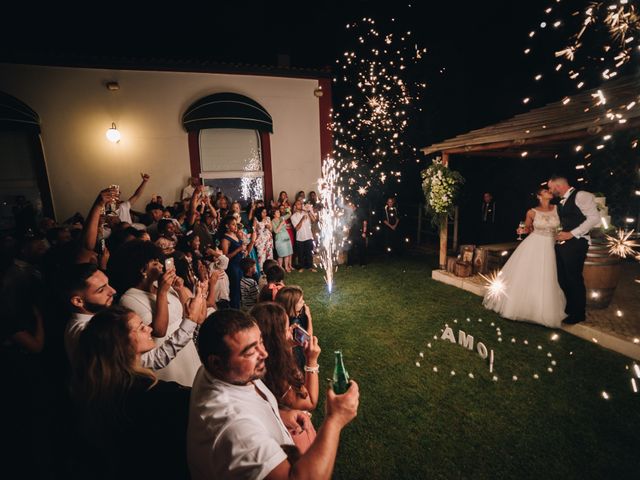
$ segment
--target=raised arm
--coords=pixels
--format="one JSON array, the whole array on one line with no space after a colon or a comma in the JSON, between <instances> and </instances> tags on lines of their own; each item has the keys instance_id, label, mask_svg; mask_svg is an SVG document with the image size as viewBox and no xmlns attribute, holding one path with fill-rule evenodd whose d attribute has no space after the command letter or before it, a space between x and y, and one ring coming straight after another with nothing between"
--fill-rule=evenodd
<instances>
[{"instance_id":1,"label":"raised arm","mask_svg":"<svg viewBox=\"0 0 640 480\"><path fill-rule=\"evenodd\" d=\"M191 226L195 223L196 212L197 206L199 202L201 193L203 188L201 185L198 185L194 191L193 195L192 195L187 216L187 224Z\"/></svg>"},{"instance_id":2,"label":"raised arm","mask_svg":"<svg viewBox=\"0 0 640 480\"><path fill-rule=\"evenodd\" d=\"M305 383L303 391L307 393L306 398L301 398L292 388L288 391L283 400L283 403L291 408L305 410L313 410L317 407L319 390L319 373L318 358L321 350L318 344L317 337L312 336L309 342L304 345L306 362L305 369Z\"/></svg>"},{"instance_id":3,"label":"raised arm","mask_svg":"<svg viewBox=\"0 0 640 480\"><path fill-rule=\"evenodd\" d=\"M306 303L304 306L306 317L307 315L308 322L307 327L307 331L309 335L313 335L313 325L311 312L309 307Z\"/></svg>"},{"instance_id":4,"label":"raised arm","mask_svg":"<svg viewBox=\"0 0 640 480\"><path fill-rule=\"evenodd\" d=\"M308 211L309 216L311 221L314 222L316 222L318 218L318 215L314 208L310 208Z\"/></svg>"},{"instance_id":5,"label":"raised arm","mask_svg":"<svg viewBox=\"0 0 640 480\"><path fill-rule=\"evenodd\" d=\"M83 229L82 242L85 249L92 251L95 249L97 240L100 218L106 203L114 201L116 197L116 190L114 189L108 188L101 191L95 201L87 217L87 220Z\"/></svg>"},{"instance_id":6,"label":"raised arm","mask_svg":"<svg viewBox=\"0 0 640 480\"><path fill-rule=\"evenodd\" d=\"M202 313L202 308L204 301L202 296L202 292L198 289L195 296L187 305L185 309L185 317L182 321L180 326L159 346L143 354L141 359L143 367L157 370L166 367L177 355L192 339L197 327L204 321L205 317Z\"/></svg>"},{"instance_id":7,"label":"raised arm","mask_svg":"<svg viewBox=\"0 0 640 480\"><path fill-rule=\"evenodd\" d=\"M348 423L356 417L359 401L359 394L358 385L352 381L348 390L344 395L336 395L331 388L327 391L326 418L319 430L316 438L307 452L303 455L292 465L289 460L285 460L271 471L265 478L269 480L287 480L292 479L327 480L331 478L335 462L341 431Z\"/></svg>"},{"instance_id":8,"label":"raised arm","mask_svg":"<svg viewBox=\"0 0 640 480\"><path fill-rule=\"evenodd\" d=\"M296 231L301 230L299 229L303 226L303 222L309 220L309 218L307 214L303 214L300 220L299 221L294 227ZM293 222L293 219L292 220Z\"/></svg>"},{"instance_id":9,"label":"raised arm","mask_svg":"<svg viewBox=\"0 0 640 480\"><path fill-rule=\"evenodd\" d=\"M172 284L174 283L176 275L175 269L174 269L164 273L158 282L158 287L156 295L156 308L152 318L151 326L153 330L152 335L155 337L164 337L167 332L169 321L168 294Z\"/></svg>"},{"instance_id":10,"label":"raised arm","mask_svg":"<svg viewBox=\"0 0 640 480\"><path fill-rule=\"evenodd\" d=\"M130 204L133 204L139 199L143 192L146 185L150 178L149 174L144 173L139 174L141 175L142 180L140 184L137 188L134 193L129 199Z\"/></svg>"}]
</instances>

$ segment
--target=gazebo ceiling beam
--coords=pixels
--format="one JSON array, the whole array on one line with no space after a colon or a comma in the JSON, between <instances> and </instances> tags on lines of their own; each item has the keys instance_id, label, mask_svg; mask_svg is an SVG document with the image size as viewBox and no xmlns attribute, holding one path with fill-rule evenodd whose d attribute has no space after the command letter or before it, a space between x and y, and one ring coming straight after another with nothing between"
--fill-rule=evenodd
<instances>
[{"instance_id":1,"label":"gazebo ceiling beam","mask_svg":"<svg viewBox=\"0 0 640 480\"><path fill-rule=\"evenodd\" d=\"M538 137L528 138L520 138L480 144L475 145L457 146L449 148L443 145L438 151L447 152L450 154L463 154L476 151L495 150L510 148L518 148L524 151L530 146L556 143L560 144L578 140L591 140L597 135L602 135L618 131L631 129L640 126L640 118L636 118L624 124L614 123L616 124L602 125L597 128L591 128ZM435 153L432 151L425 151L431 149L421 149L425 153Z\"/></svg>"}]
</instances>

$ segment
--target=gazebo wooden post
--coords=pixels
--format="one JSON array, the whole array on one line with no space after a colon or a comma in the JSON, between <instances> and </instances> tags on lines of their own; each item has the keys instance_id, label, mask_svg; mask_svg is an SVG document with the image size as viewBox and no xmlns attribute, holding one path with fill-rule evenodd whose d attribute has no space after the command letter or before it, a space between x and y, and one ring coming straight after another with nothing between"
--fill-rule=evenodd
<instances>
[{"instance_id":1,"label":"gazebo wooden post","mask_svg":"<svg viewBox=\"0 0 640 480\"><path fill-rule=\"evenodd\" d=\"M444 215L441 220L439 236L440 236L439 263L440 269L445 270L447 262L447 254L448 232L448 216ZM449 160L449 154L446 152L442 152L442 162L444 166L448 166Z\"/></svg>"},{"instance_id":2,"label":"gazebo wooden post","mask_svg":"<svg viewBox=\"0 0 640 480\"><path fill-rule=\"evenodd\" d=\"M459 208L460 207L456 206L454 211L453 230L453 235L452 248L454 252L457 251L458 247L459 222Z\"/></svg>"},{"instance_id":3,"label":"gazebo wooden post","mask_svg":"<svg viewBox=\"0 0 640 480\"><path fill-rule=\"evenodd\" d=\"M440 269L445 270L446 268L447 246L448 232L448 219L446 215L441 218L440 229L440 238L439 261L439 265Z\"/></svg>"}]
</instances>

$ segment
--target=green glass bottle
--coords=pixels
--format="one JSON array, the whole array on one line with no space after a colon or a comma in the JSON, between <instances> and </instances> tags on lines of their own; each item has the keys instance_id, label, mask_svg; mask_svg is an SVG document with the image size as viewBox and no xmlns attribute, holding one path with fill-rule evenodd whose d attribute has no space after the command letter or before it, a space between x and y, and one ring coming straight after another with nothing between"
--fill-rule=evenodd
<instances>
[{"instance_id":1,"label":"green glass bottle","mask_svg":"<svg viewBox=\"0 0 640 480\"><path fill-rule=\"evenodd\" d=\"M347 371L344 366L343 358L341 350L338 350L334 352L335 354L335 365L333 375L333 389L336 394L344 394L347 390L349 386L349 376Z\"/></svg>"}]
</instances>

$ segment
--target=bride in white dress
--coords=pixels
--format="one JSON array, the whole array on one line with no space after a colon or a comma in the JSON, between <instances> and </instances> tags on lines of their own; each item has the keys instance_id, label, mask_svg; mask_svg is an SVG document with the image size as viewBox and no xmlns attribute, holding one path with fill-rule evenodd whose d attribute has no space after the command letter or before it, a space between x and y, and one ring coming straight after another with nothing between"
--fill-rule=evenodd
<instances>
[{"instance_id":1,"label":"bride in white dress","mask_svg":"<svg viewBox=\"0 0 640 480\"><path fill-rule=\"evenodd\" d=\"M567 316L564 311L566 300L557 280L557 271L555 253L555 236L560 223L556 207L549 204L553 196L547 188L540 188L537 193L539 205L527 212L526 231L531 233L520 244L502 269L498 277L504 288L499 292L488 292L485 296L483 304L486 308L497 312L504 318L541 324L547 327L560 328L562 320Z\"/></svg>"}]
</instances>

